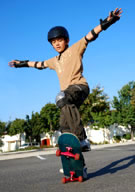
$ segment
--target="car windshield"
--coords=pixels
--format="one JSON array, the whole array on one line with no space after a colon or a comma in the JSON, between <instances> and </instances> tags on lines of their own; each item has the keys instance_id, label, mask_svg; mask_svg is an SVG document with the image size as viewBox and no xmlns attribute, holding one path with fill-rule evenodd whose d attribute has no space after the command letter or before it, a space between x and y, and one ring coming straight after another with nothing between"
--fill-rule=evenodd
<instances>
[{"instance_id":1,"label":"car windshield","mask_svg":"<svg viewBox=\"0 0 135 192\"><path fill-rule=\"evenodd\" d=\"M21 146L28 146L28 144L24 144Z\"/></svg>"}]
</instances>

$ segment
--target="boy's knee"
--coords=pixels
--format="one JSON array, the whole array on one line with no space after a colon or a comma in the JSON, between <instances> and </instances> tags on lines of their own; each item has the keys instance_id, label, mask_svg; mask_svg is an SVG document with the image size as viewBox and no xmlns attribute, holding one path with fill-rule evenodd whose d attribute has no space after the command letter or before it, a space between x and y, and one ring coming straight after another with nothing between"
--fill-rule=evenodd
<instances>
[{"instance_id":1,"label":"boy's knee","mask_svg":"<svg viewBox=\"0 0 135 192\"><path fill-rule=\"evenodd\" d=\"M61 109L62 108L66 105L68 104L72 104L72 100L71 96L66 93L63 91L59 92L59 93L56 97L55 101L57 106Z\"/></svg>"}]
</instances>

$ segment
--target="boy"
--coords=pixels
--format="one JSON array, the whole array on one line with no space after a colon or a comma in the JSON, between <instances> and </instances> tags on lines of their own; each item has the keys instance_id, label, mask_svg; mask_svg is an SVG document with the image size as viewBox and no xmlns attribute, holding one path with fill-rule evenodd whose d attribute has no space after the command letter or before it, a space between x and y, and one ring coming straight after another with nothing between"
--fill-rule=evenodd
<instances>
[{"instance_id":1,"label":"boy","mask_svg":"<svg viewBox=\"0 0 135 192\"><path fill-rule=\"evenodd\" d=\"M57 95L56 100L56 105L61 109L60 122L60 130L63 134L63 132L70 132L75 134L79 139L81 143L82 150L86 149L90 149L90 144L87 139L85 131L81 121L79 112L78 110L80 106L84 101L87 97L89 93L89 88L88 84L82 74L83 70L82 59L83 55L88 43L96 39L101 31L107 29L111 25L120 19L122 10L117 8L110 13L108 17L104 20L100 20L100 24L92 30L84 37L76 43L70 47L68 47L69 40L69 36L68 32L65 28L60 26L54 27L48 32L48 40L56 51L60 54L59 55L48 60L41 62L22 61L14 60L9 62L9 66L14 67L34 67L38 69L44 69L48 67L56 71L60 82L61 92Z\"/></svg>"}]
</instances>

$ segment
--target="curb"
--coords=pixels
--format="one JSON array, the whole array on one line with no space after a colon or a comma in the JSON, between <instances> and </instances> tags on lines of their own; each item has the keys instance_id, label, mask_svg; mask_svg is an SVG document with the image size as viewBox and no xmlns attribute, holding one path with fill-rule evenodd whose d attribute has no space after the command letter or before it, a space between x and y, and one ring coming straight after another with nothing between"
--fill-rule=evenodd
<instances>
[{"instance_id":1,"label":"curb","mask_svg":"<svg viewBox=\"0 0 135 192\"><path fill-rule=\"evenodd\" d=\"M121 143L105 144L97 145L92 145L91 148L92 150L104 148L108 148L121 146L130 145L134 145L135 143L135 141L129 141Z\"/></svg>"},{"instance_id":2,"label":"curb","mask_svg":"<svg viewBox=\"0 0 135 192\"><path fill-rule=\"evenodd\" d=\"M10 160L15 159L26 158L35 156L46 155L54 154L56 153L56 149L58 148L54 147L56 148L50 148L40 151L42 150L38 150L24 151L15 152L1 153L0 156L0 161L5 160ZM121 146L130 145L134 145L135 143L135 141L127 141L129 142L121 143L107 144L95 145L91 145L91 150L96 150L106 148L116 147Z\"/></svg>"},{"instance_id":3,"label":"curb","mask_svg":"<svg viewBox=\"0 0 135 192\"><path fill-rule=\"evenodd\" d=\"M0 161L3 160L10 160L15 159L26 158L35 156L46 155L55 154L56 152L56 148L53 148L53 149L38 151L40 150L33 151L35 150L29 151L18 152L14 152L4 153L0 154Z\"/></svg>"}]
</instances>

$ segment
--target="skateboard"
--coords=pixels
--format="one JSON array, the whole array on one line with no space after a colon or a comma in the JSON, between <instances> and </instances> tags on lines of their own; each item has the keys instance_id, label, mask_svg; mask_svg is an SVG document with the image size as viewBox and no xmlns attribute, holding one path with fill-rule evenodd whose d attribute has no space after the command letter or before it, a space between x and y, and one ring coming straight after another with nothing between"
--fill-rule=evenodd
<instances>
[{"instance_id":1,"label":"skateboard","mask_svg":"<svg viewBox=\"0 0 135 192\"><path fill-rule=\"evenodd\" d=\"M56 154L56 156L61 156L61 160L64 173L65 177L62 178L62 183L71 182L76 181L83 182L83 162L84 162L79 139L73 134L69 133L64 133L59 137L58 142L59 149L57 149Z\"/></svg>"}]
</instances>

